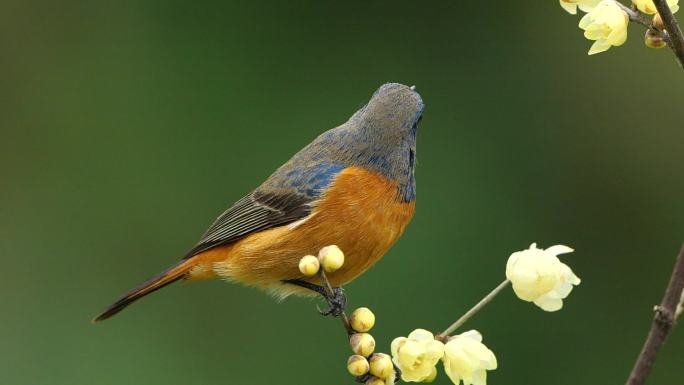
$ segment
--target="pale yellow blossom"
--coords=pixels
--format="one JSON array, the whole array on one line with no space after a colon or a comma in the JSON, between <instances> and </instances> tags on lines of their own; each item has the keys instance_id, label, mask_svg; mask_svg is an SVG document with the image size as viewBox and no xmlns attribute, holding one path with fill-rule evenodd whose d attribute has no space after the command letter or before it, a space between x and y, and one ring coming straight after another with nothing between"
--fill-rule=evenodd
<instances>
[{"instance_id":1,"label":"pale yellow blossom","mask_svg":"<svg viewBox=\"0 0 684 385\"><path fill-rule=\"evenodd\" d=\"M614 0L603 0L580 20L579 27L585 31L584 35L587 39L595 41L588 53L590 55L606 51L612 46L620 46L627 40L627 27L629 23L629 17L626 12L621 9Z\"/></svg>"},{"instance_id":2,"label":"pale yellow blossom","mask_svg":"<svg viewBox=\"0 0 684 385\"><path fill-rule=\"evenodd\" d=\"M571 14L577 14L577 7L584 12L589 12L602 0L559 0L561 7Z\"/></svg>"},{"instance_id":3,"label":"pale yellow blossom","mask_svg":"<svg viewBox=\"0 0 684 385\"><path fill-rule=\"evenodd\" d=\"M557 255L572 252L571 248L561 245L553 246L545 250L537 248L534 242L529 249L513 253L509 258L506 267L506 277L511 281L515 294L524 301L533 302L545 311L557 311L563 307L563 299L567 297L572 290L574 285L578 285L581 281L570 268L559 260Z\"/></svg>"},{"instance_id":4,"label":"pale yellow blossom","mask_svg":"<svg viewBox=\"0 0 684 385\"><path fill-rule=\"evenodd\" d=\"M426 330L420 329L416 329L406 337L399 337L394 339L391 344L391 350L394 363L398 366L402 373L401 377L404 382L421 382L429 379L435 370L435 366L444 355L444 347L443 343L435 340L433 334Z\"/></svg>"},{"instance_id":5,"label":"pale yellow blossom","mask_svg":"<svg viewBox=\"0 0 684 385\"><path fill-rule=\"evenodd\" d=\"M658 12L653 1L651 0L632 0L632 3L642 12L648 14L654 14ZM679 8L678 3L679 0L667 0L667 3L673 13L677 12Z\"/></svg>"},{"instance_id":6,"label":"pale yellow blossom","mask_svg":"<svg viewBox=\"0 0 684 385\"><path fill-rule=\"evenodd\" d=\"M422 381L424 383L430 383L434 382L437 376L437 371L436 367L433 367L431 372L429 376Z\"/></svg>"},{"instance_id":7,"label":"pale yellow blossom","mask_svg":"<svg viewBox=\"0 0 684 385\"><path fill-rule=\"evenodd\" d=\"M486 385L486 370L493 370L497 368L497 361L494 353L483 344L481 334L474 330L472 330L450 338L445 347L445 353L443 359L445 371L454 384L458 384L462 381L464 385Z\"/></svg>"}]
</instances>

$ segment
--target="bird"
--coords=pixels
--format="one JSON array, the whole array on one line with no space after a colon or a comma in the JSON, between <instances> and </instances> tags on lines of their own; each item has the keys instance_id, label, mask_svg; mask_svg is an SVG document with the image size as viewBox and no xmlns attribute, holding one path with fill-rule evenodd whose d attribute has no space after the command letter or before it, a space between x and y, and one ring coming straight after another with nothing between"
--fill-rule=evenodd
<instances>
[{"instance_id":1,"label":"bird","mask_svg":"<svg viewBox=\"0 0 684 385\"><path fill-rule=\"evenodd\" d=\"M101 321L114 315L141 298L179 280L192 282L219 278L261 288L279 298L295 295L324 295L331 307L325 314L339 315L344 302L341 287L358 277L377 262L400 237L414 215L416 202L416 140L418 124L422 118L424 107L423 99L414 87L396 83L385 83L377 89L366 104L352 115L347 122L322 133L269 176L262 184L228 208L209 227L197 243L179 262L122 296L94 318L93 322ZM335 289L335 296L326 295L319 277L305 277L297 267L302 256L313 254L326 245L337 245L345 254L345 263L340 269L328 275L329 282Z\"/></svg>"}]
</instances>

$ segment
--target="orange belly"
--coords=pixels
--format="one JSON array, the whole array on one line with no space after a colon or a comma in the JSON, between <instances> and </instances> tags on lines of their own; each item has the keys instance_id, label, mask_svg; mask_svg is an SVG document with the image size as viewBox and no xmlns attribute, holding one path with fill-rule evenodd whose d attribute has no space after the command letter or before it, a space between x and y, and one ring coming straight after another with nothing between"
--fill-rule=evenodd
<instances>
[{"instance_id":1,"label":"orange belly","mask_svg":"<svg viewBox=\"0 0 684 385\"><path fill-rule=\"evenodd\" d=\"M398 239L411 219L415 209L415 202L403 203L397 198L397 184L382 176L353 166L342 171L318 201L309 216L297 222L253 234L233 243L215 248L195 256L197 264L190 272L188 280L205 279L217 276L276 291L280 295L303 293L297 286L281 284L282 279L304 279L298 268L299 260L305 255L311 254L316 255L320 248L333 244L339 246L345 254L345 264L341 269L329 275L332 285L338 286L348 283L371 267ZM316 283L316 278L308 280Z\"/></svg>"}]
</instances>

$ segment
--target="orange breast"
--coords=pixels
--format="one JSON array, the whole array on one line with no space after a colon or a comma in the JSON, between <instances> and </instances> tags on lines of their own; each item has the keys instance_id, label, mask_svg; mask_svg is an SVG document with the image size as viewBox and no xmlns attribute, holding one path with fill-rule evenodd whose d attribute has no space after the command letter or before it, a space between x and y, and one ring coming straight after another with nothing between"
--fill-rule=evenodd
<instances>
[{"instance_id":1,"label":"orange breast","mask_svg":"<svg viewBox=\"0 0 684 385\"><path fill-rule=\"evenodd\" d=\"M299 258L308 254L316 255L319 249L326 245L337 244L345 254L345 264L341 269L329 275L332 284L338 286L349 282L372 266L398 239L411 219L415 209L415 202L404 203L397 199L397 184L382 176L360 168L352 167L342 171L318 201L309 216L298 222L253 234L232 244L213 249L197 258L203 261L196 269L197 279L214 273L224 278L288 293L299 290L280 284L283 279L303 279L298 269Z\"/></svg>"}]
</instances>

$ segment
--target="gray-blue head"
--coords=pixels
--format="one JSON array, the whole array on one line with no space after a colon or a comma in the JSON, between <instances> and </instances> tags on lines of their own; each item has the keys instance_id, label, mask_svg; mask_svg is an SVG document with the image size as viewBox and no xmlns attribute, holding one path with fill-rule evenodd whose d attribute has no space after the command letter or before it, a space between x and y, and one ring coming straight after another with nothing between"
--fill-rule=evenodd
<instances>
[{"instance_id":1,"label":"gray-blue head","mask_svg":"<svg viewBox=\"0 0 684 385\"><path fill-rule=\"evenodd\" d=\"M341 158L353 158L352 162L382 174L399 183L400 194L403 200L408 201L415 199L415 185L414 172L415 166L417 126L422 116L424 105L421 97L415 90L414 86L410 87L396 83L386 83L376 90L367 104L353 115L351 119L344 125L340 127L346 138L346 146L337 154Z\"/></svg>"},{"instance_id":2,"label":"gray-blue head","mask_svg":"<svg viewBox=\"0 0 684 385\"><path fill-rule=\"evenodd\" d=\"M407 135L415 135L415 131L423 113L424 105L422 98L415 90L414 86L410 87L397 83L388 83L383 85L376 90L367 104L353 115L350 121L360 128L367 130L369 134L377 136L376 140L380 139L390 144L397 139L401 140Z\"/></svg>"}]
</instances>

